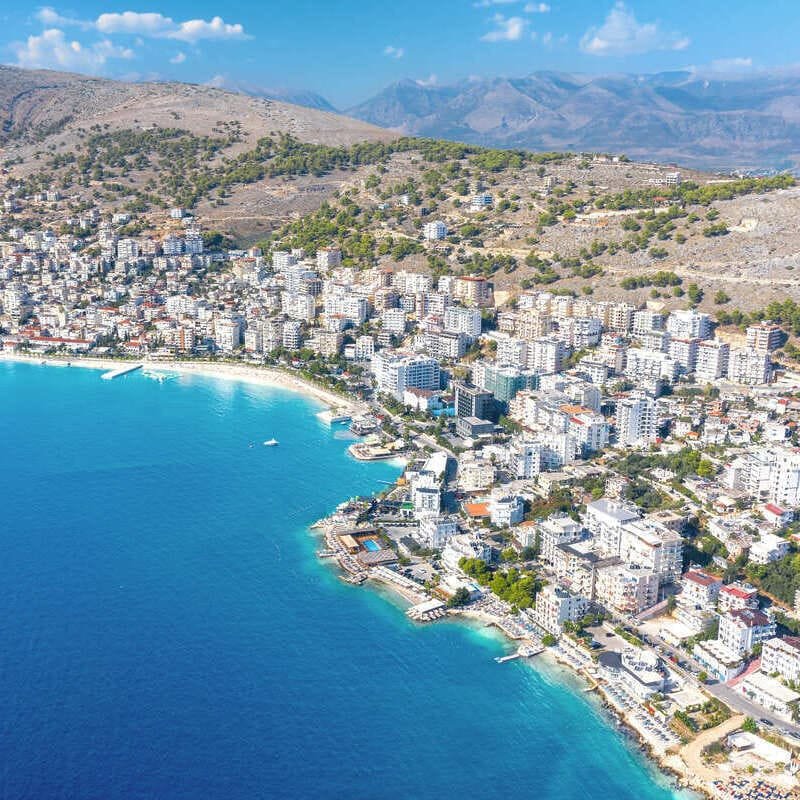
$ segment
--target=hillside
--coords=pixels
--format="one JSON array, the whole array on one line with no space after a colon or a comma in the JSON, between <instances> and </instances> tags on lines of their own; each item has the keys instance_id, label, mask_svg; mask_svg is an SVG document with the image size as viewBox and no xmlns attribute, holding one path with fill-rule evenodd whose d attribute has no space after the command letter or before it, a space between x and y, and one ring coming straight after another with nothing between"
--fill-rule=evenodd
<instances>
[{"instance_id":1,"label":"hillside","mask_svg":"<svg viewBox=\"0 0 800 800\"><path fill-rule=\"evenodd\" d=\"M0 218L0 241L10 227L44 227L81 236L76 217L90 207L131 214L130 235L160 236L172 226L165 211L174 205L190 209L205 231L216 231L243 245L260 241L266 248L341 245L348 264L449 273L486 273L509 298L523 287L682 306L691 302L716 311L753 310L788 296L800 301L800 239L795 222L800 213L800 191L790 177L738 180L682 168L680 185L668 185L666 169L621 158L516 150L494 150L439 140L406 138L331 114L196 86L123 83L15 70L0 73L16 82L0 194L14 193L18 208ZM442 242L425 242L421 226L434 218L444 220L449 233ZM493 202L475 211L470 208L472 195L486 190ZM48 134L42 129L70 108L73 118ZM48 201L45 191L57 190L62 198Z\"/></svg>"},{"instance_id":2,"label":"hillside","mask_svg":"<svg viewBox=\"0 0 800 800\"><path fill-rule=\"evenodd\" d=\"M679 163L705 169L782 169L800 164L800 77L776 74L734 79L681 72L650 75L591 75L539 72L526 77L469 80L452 86L424 86L409 80L399 82L348 111L352 116L408 134L456 139L488 146L627 153L633 159Z\"/></svg>"},{"instance_id":3,"label":"hillside","mask_svg":"<svg viewBox=\"0 0 800 800\"><path fill-rule=\"evenodd\" d=\"M48 136L48 146L74 143L76 131L98 125L118 129L180 123L181 127L197 135L208 135L218 120L236 120L241 124L246 142L272 131L289 133L305 141L342 145L364 140L388 140L393 135L363 122L325 111L252 96L219 88L179 83L132 83L43 70L26 70L0 65L0 139L12 157L20 147L25 153L25 145Z\"/></svg>"}]
</instances>

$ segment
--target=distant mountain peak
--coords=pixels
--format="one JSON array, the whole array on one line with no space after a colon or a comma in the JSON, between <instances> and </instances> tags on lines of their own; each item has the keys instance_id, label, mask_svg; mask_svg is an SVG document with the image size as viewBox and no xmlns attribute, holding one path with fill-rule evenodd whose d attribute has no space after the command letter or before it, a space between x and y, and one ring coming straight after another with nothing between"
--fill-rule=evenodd
<instances>
[{"instance_id":1,"label":"distant mountain peak","mask_svg":"<svg viewBox=\"0 0 800 800\"><path fill-rule=\"evenodd\" d=\"M392 84L370 99L350 109L347 113L370 123L416 135L456 139L489 146L624 152L633 157L668 162L679 160L691 166L711 168L784 168L800 159L800 73L725 74L713 66L706 69L689 69L650 74L587 74L542 70L520 77L503 76L471 79L448 85L427 86L407 78Z\"/></svg>"}]
</instances>

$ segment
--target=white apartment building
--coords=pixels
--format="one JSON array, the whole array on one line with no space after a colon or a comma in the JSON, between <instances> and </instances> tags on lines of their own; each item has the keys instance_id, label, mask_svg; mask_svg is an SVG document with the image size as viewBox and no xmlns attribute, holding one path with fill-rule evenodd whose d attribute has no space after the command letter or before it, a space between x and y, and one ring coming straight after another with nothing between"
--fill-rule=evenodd
<instances>
[{"instance_id":1,"label":"white apartment building","mask_svg":"<svg viewBox=\"0 0 800 800\"><path fill-rule=\"evenodd\" d=\"M788 637L780 638L774 637L763 642L761 657L761 670L768 675L776 673L786 681L800 682L800 637Z\"/></svg>"},{"instance_id":2,"label":"white apartment building","mask_svg":"<svg viewBox=\"0 0 800 800\"><path fill-rule=\"evenodd\" d=\"M448 306L444 311L443 326L445 331L453 333L464 333L472 342L480 336L481 332L482 319L480 310L476 308L470 308L458 306Z\"/></svg>"},{"instance_id":3,"label":"white apartment building","mask_svg":"<svg viewBox=\"0 0 800 800\"><path fill-rule=\"evenodd\" d=\"M670 357L679 364L682 372L689 373L695 372L698 355L698 345L701 340L693 339L683 339L672 337L669 342L668 347L668 353Z\"/></svg>"},{"instance_id":4,"label":"white apartment building","mask_svg":"<svg viewBox=\"0 0 800 800\"><path fill-rule=\"evenodd\" d=\"M490 459L478 451L469 451L458 459L458 485L460 489L466 492L478 491L486 489L496 481L497 471L495 466Z\"/></svg>"},{"instance_id":5,"label":"white apartment building","mask_svg":"<svg viewBox=\"0 0 800 800\"><path fill-rule=\"evenodd\" d=\"M297 258L293 253L286 251L274 251L272 254L272 265L274 270L279 271L284 271L297 264Z\"/></svg>"},{"instance_id":6,"label":"white apartment building","mask_svg":"<svg viewBox=\"0 0 800 800\"><path fill-rule=\"evenodd\" d=\"M536 602L531 614L534 623L551 635L558 636L563 632L564 622L576 622L588 612L589 602L586 598L571 593L565 589L550 584L544 587L537 595Z\"/></svg>"},{"instance_id":7,"label":"white apartment building","mask_svg":"<svg viewBox=\"0 0 800 800\"><path fill-rule=\"evenodd\" d=\"M510 527L523 521L524 515L524 505L521 497L513 495L502 494L497 496L492 496L488 504L491 523L498 527Z\"/></svg>"},{"instance_id":8,"label":"white apartment building","mask_svg":"<svg viewBox=\"0 0 800 800\"><path fill-rule=\"evenodd\" d=\"M744 348L735 348L730 351L728 373L728 378L731 382L746 385L757 385L769 383L771 379L771 361L768 351L746 347Z\"/></svg>"},{"instance_id":9,"label":"white apartment building","mask_svg":"<svg viewBox=\"0 0 800 800\"><path fill-rule=\"evenodd\" d=\"M168 234L162 241L162 251L163 255L169 257L181 255L183 253L184 245L183 240L179 237L173 234Z\"/></svg>"},{"instance_id":10,"label":"white apartment building","mask_svg":"<svg viewBox=\"0 0 800 800\"><path fill-rule=\"evenodd\" d=\"M369 305L367 299L348 292L342 293L324 294L323 299L323 305L326 316L341 316L354 326L358 326L365 322L369 313Z\"/></svg>"},{"instance_id":11,"label":"white apartment building","mask_svg":"<svg viewBox=\"0 0 800 800\"><path fill-rule=\"evenodd\" d=\"M602 324L599 319L588 317L567 317L558 320L558 330L553 335L574 349L579 350L594 347L599 344L602 333Z\"/></svg>"},{"instance_id":12,"label":"white apartment building","mask_svg":"<svg viewBox=\"0 0 800 800\"><path fill-rule=\"evenodd\" d=\"M458 533L457 523L455 518L431 514L421 516L419 520L418 538L423 546L432 549L442 549L452 537Z\"/></svg>"},{"instance_id":13,"label":"white apartment building","mask_svg":"<svg viewBox=\"0 0 800 800\"><path fill-rule=\"evenodd\" d=\"M626 564L639 566L656 574L661 585L672 582L681 574L683 545L681 536L660 523L648 518L627 521L621 526L619 555Z\"/></svg>"},{"instance_id":14,"label":"white apartment building","mask_svg":"<svg viewBox=\"0 0 800 800\"><path fill-rule=\"evenodd\" d=\"M519 479L532 479L540 473L542 468L542 446L540 442L521 440L517 440L512 445L510 455L510 468L513 475Z\"/></svg>"},{"instance_id":15,"label":"white apartment building","mask_svg":"<svg viewBox=\"0 0 800 800\"><path fill-rule=\"evenodd\" d=\"M445 565L452 570L459 570L459 561L463 558L478 558L488 564L491 559L491 548L482 541L480 537L474 534L455 534L447 543L442 552L442 560Z\"/></svg>"},{"instance_id":16,"label":"white apartment building","mask_svg":"<svg viewBox=\"0 0 800 800\"><path fill-rule=\"evenodd\" d=\"M316 263L319 270L327 270L335 268L341 265L341 252L339 248L335 247L325 247L317 250L316 259Z\"/></svg>"},{"instance_id":17,"label":"white apartment building","mask_svg":"<svg viewBox=\"0 0 800 800\"><path fill-rule=\"evenodd\" d=\"M363 335L356 338L354 346L354 358L358 361L370 361L375 353L375 346L374 337L367 335Z\"/></svg>"},{"instance_id":18,"label":"white apartment building","mask_svg":"<svg viewBox=\"0 0 800 800\"><path fill-rule=\"evenodd\" d=\"M440 220L429 222L423 226L423 235L426 240L431 241L444 240L448 234L448 229L444 222Z\"/></svg>"},{"instance_id":19,"label":"white apartment building","mask_svg":"<svg viewBox=\"0 0 800 800\"><path fill-rule=\"evenodd\" d=\"M678 603L710 611L715 610L718 600L720 591L723 585L721 579L701 569L691 569L683 577L682 590L678 598Z\"/></svg>"},{"instance_id":20,"label":"white apartment building","mask_svg":"<svg viewBox=\"0 0 800 800\"><path fill-rule=\"evenodd\" d=\"M729 487L742 490L759 500L769 501L784 509L792 509L800 506L800 451L793 448L775 446L751 451L738 458L730 464L725 474L725 482Z\"/></svg>"},{"instance_id":21,"label":"white apartment building","mask_svg":"<svg viewBox=\"0 0 800 800\"><path fill-rule=\"evenodd\" d=\"M214 336L217 347L224 352L232 352L241 342L241 325L238 320L222 319L217 319L214 323Z\"/></svg>"},{"instance_id":22,"label":"white apartment building","mask_svg":"<svg viewBox=\"0 0 800 800\"><path fill-rule=\"evenodd\" d=\"M583 526L568 516L552 516L538 524L538 532L540 548L540 558L545 562L551 565L555 563L556 551L559 545L570 544L582 538L583 532Z\"/></svg>"},{"instance_id":23,"label":"white apartment building","mask_svg":"<svg viewBox=\"0 0 800 800\"><path fill-rule=\"evenodd\" d=\"M746 343L748 348L770 352L779 348L781 344L783 336L781 329L779 326L769 321L763 321L757 324L748 326L746 332Z\"/></svg>"},{"instance_id":24,"label":"white apartment building","mask_svg":"<svg viewBox=\"0 0 800 800\"><path fill-rule=\"evenodd\" d=\"M283 324L282 333L282 346L287 349L292 351L301 349L302 343L302 327L299 320L290 319Z\"/></svg>"},{"instance_id":25,"label":"white apartment building","mask_svg":"<svg viewBox=\"0 0 800 800\"><path fill-rule=\"evenodd\" d=\"M753 585L735 582L721 587L718 600L718 608L721 613L748 609L753 610L758 610L758 602L757 591Z\"/></svg>"},{"instance_id":26,"label":"white apartment building","mask_svg":"<svg viewBox=\"0 0 800 800\"><path fill-rule=\"evenodd\" d=\"M281 293L281 309L283 313L291 319L307 322L313 321L316 315L316 307L315 298L310 295L297 292L289 292L285 291Z\"/></svg>"},{"instance_id":27,"label":"white apartment building","mask_svg":"<svg viewBox=\"0 0 800 800\"><path fill-rule=\"evenodd\" d=\"M775 636L776 628L775 622L760 610L745 609L726 612L720 615L718 641L730 652L742 657L751 653L755 645Z\"/></svg>"},{"instance_id":28,"label":"white apartment building","mask_svg":"<svg viewBox=\"0 0 800 800\"><path fill-rule=\"evenodd\" d=\"M606 419L600 414L595 413L586 409L569 413L567 431L573 439L584 455L601 450L608 444L610 427Z\"/></svg>"},{"instance_id":29,"label":"white apartment building","mask_svg":"<svg viewBox=\"0 0 800 800\"><path fill-rule=\"evenodd\" d=\"M699 341L697 348L697 356L695 368L695 377L698 382L712 382L727 375L728 371L730 352L730 344L716 340Z\"/></svg>"},{"instance_id":30,"label":"white apartment building","mask_svg":"<svg viewBox=\"0 0 800 800\"><path fill-rule=\"evenodd\" d=\"M116 247L117 259L121 261L134 261L140 256L140 244L136 239L128 238L123 238L118 241Z\"/></svg>"},{"instance_id":31,"label":"white apartment building","mask_svg":"<svg viewBox=\"0 0 800 800\"><path fill-rule=\"evenodd\" d=\"M397 308L390 308L384 310L381 315L382 329L388 333L395 335L401 335L405 332L406 326L406 313L403 309Z\"/></svg>"},{"instance_id":32,"label":"white apartment building","mask_svg":"<svg viewBox=\"0 0 800 800\"><path fill-rule=\"evenodd\" d=\"M665 331L666 323L666 316L662 313L657 312L645 309L637 311L633 314L632 332L634 336L639 336L656 331Z\"/></svg>"},{"instance_id":33,"label":"white apartment building","mask_svg":"<svg viewBox=\"0 0 800 800\"><path fill-rule=\"evenodd\" d=\"M709 314L691 309L673 311L667 318L666 329L673 337L685 339L708 339L711 334L711 319Z\"/></svg>"},{"instance_id":34,"label":"white apartment building","mask_svg":"<svg viewBox=\"0 0 800 800\"><path fill-rule=\"evenodd\" d=\"M628 348L627 353L627 361L624 371L626 376L637 384L643 384L649 382L666 381L670 383L674 382L680 371L680 364L668 354L662 351L639 348Z\"/></svg>"},{"instance_id":35,"label":"white apartment building","mask_svg":"<svg viewBox=\"0 0 800 800\"><path fill-rule=\"evenodd\" d=\"M427 292L433 290L433 280L431 276L422 273L418 273L403 271L393 273L393 285L400 293L411 294L417 294Z\"/></svg>"},{"instance_id":36,"label":"white apartment building","mask_svg":"<svg viewBox=\"0 0 800 800\"><path fill-rule=\"evenodd\" d=\"M528 347L528 369L533 369L543 373L561 372L567 353L566 347L562 341L546 337L541 337L533 340Z\"/></svg>"},{"instance_id":37,"label":"white apartment building","mask_svg":"<svg viewBox=\"0 0 800 800\"><path fill-rule=\"evenodd\" d=\"M606 498L601 498L587 504L584 519L585 526L594 537L600 552L605 556L618 556L620 551L620 545L623 526L640 518L638 511L634 508L619 501Z\"/></svg>"},{"instance_id":38,"label":"white apartment building","mask_svg":"<svg viewBox=\"0 0 800 800\"><path fill-rule=\"evenodd\" d=\"M497 345L496 360L498 364L512 366L519 368L526 368L528 363L528 342L521 339L508 336L502 336L495 339Z\"/></svg>"},{"instance_id":39,"label":"white apartment building","mask_svg":"<svg viewBox=\"0 0 800 800\"><path fill-rule=\"evenodd\" d=\"M648 445L656 440L658 428L658 418L654 398L644 393L635 393L617 402L616 421L617 438L620 445L632 447Z\"/></svg>"},{"instance_id":40,"label":"white apartment building","mask_svg":"<svg viewBox=\"0 0 800 800\"><path fill-rule=\"evenodd\" d=\"M722 584L722 580L702 570L694 569L687 572L683 577L682 590L677 597L677 604L673 615L677 621L681 622L693 635L699 633L708 628L716 617L715 609Z\"/></svg>"},{"instance_id":41,"label":"white apartment building","mask_svg":"<svg viewBox=\"0 0 800 800\"><path fill-rule=\"evenodd\" d=\"M655 604L658 598L659 579L657 575L643 568L620 564L600 567L596 573L595 591L598 602L607 607L622 613L635 614Z\"/></svg>"},{"instance_id":42,"label":"white apartment building","mask_svg":"<svg viewBox=\"0 0 800 800\"><path fill-rule=\"evenodd\" d=\"M378 390L391 395L398 400L402 400L405 390L409 388L429 389L434 390L440 388L440 365L436 359L426 356L391 350L381 350L374 355L372 361L372 371L375 376Z\"/></svg>"},{"instance_id":43,"label":"white apartment building","mask_svg":"<svg viewBox=\"0 0 800 800\"><path fill-rule=\"evenodd\" d=\"M768 532L761 532L758 540L754 541L751 546L748 555L748 559L753 563L761 565L765 565L779 560L788 554L790 550L790 543L788 540Z\"/></svg>"}]
</instances>

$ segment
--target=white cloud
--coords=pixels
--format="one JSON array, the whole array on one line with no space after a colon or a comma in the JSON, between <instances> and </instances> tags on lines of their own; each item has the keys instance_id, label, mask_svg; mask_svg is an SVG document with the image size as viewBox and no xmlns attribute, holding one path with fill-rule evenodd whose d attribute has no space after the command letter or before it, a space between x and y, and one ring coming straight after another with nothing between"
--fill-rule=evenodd
<instances>
[{"instance_id":1,"label":"white cloud","mask_svg":"<svg viewBox=\"0 0 800 800\"><path fill-rule=\"evenodd\" d=\"M218 15L207 21L199 18L176 23L172 18L153 12L143 13L128 11L119 13L105 13L100 15L95 22L95 27L103 33L139 35L154 38L166 38L193 43L201 40L216 39L240 39L247 38L242 24L228 24Z\"/></svg>"},{"instance_id":2,"label":"white cloud","mask_svg":"<svg viewBox=\"0 0 800 800\"><path fill-rule=\"evenodd\" d=\"M425 87L430 87L434 86L438 84L438 77L434 74L432 74L427 77L429 78L419 79L415 79L418 86Z\"/></svg>"},{"instance_id":3,"label":"white cloud","mask_svg":"<svg viewBox=\"0 0 800 800\"><path fill-rule=\"evenodd\" d=\"M396 59L402 58L405 54L405 49L401 47L396 47L392 45L387 45L383 51L384 55Z\"/></svg>"},{"instance_id":4,"label":"white cloud","mask_svg":"<svg viewBox=\"0 0 800 800\"><path fill-rule=\"evenodd\" d=\"M212 39L216 40L241 39L250 38L245 32L242 24L227 24L220 16L215 16L209 21L198 19L190 20L180 23L178 30L170 34L168 38L170 38L192 43L202 40Z\"/></svg>"},{"instance_id":5,"label":"white cloud","mask_svg":"<svg viewBox=\"0 0 800 800\"><path fill-rule=\"evenodd\" d=\"M87 30L94 29L106 35L122 34L146 37L171 39L192 44L202 40L224 40L249 38L241 24L226 23L220 16L214 16L211 20L197 19L178 21L157 12L143 12L127 11L102 13L94 20L81 20L63 16L50 6L39 9L37 19L47 26L74 26Z\"/></svg>"},{"instance_id":6,"label":"white cloud","mask_svg":"<svg viewBox=\"0 0 800 800\"><path fill-rule=\"evenodd\" d=\"M175 64L180 64L186 62L186 56L184 52L179 52L170 59L170 63Z\"/></svg>"},{"instance_id":7,"label":"white cloud","mask_svg":"<svg viewBox=\"0 0 800 800\"><path fill-rule=\"evenodd\" d=\"M711 62L711 71L723 73L742 72L751 70L753 66L753 61L751 57L734 57L730 58L716 59Z\"/></svg>"},{"instance_id":8,"label":"white cloud","mask_svg":"<svg viewBox=\"0 0 800 800\"><path fill-rule=\"evenodd\" d=\"M482 36L481 40L487 42L517 41L522 37L528 25L528 21L520 17L515 16L507 18L500 14L496 14L493 18L495 28Z\"/></svg>"},{"instance_id":9,"label":"white cloud","mask_svg":"<svg viewBox=\"0 0 800 800\"><path fill-rule=\"evenodd\" d=\"M689 46L690 40L680 34L662 30L657 23L639 23L632 12L623 2L619 1L613 7L601 27L589 29L581 40L580 45L582 51L589 54L600 56L641 54L657 50L682 50Z\"/></svg>"},{"instance_id":10,"label":"white cloud","mask_svg":"<svg viewBox=\"0 0 800 800\"><path fill-rule=\"evenodd\" d=\"M99 31L108 34L135 34L152 37L163 36L174 30L176 26L173 20L156 12L144 13L127 11L119 13L103 13L96 20L94 24Z\"/></svg>"},{"instance_id":11,"label":"white cloud","mask_svg":"<svg viewBox=\"0 0 800 800\"><path fill-rule=\"evenodd\" d=\"M527 13L542 13L542 14L550 12L551 7L548 3L542 2L532 2L525 5L524 10Z\"/></svg>"},{"instance_id":12,"label":"white cloud","mask_svg":"<svg viewBox=\"0 0 800 800\"><path fill-rule=\"evenodd\" d=\"M549 46L552 42L553 37L552 32L545 32L542 37L542 42L545 46Z\"/></svg>"},{"instance_id":13,"label":"white cloud","mask_svg":"<svg viewBox=\"0 0 800 800\"><path fill-rule=\"evenodd\" d=\"M40 22L47 28L73 26L88 29L92 27L92 23L87 21L61 15L52 7L46 6L39 9L34 16Z\"/></svg>"},{"instance_id":14,"label":"white cloud","mask_svg":"<svg viewBox=\"0 0 800 800\"><path fill-rule=\"evenodd\" d=\"M130 59L134 57L133 51L128 48L118 47L106 39L87 46L75 40L69 41L62 30L55 28L48 28L39 35L29 36L26 42L11 45L17 59L17 65L21 67L70 70L92 73L99 72L109 59Z\"/></svg>"}]
</instances>

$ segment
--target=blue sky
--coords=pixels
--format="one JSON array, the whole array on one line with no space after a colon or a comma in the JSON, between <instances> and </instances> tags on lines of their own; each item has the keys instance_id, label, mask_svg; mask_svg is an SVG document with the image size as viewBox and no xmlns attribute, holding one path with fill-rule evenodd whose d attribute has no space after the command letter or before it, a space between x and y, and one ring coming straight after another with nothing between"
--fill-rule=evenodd
<instances>
[{"instance_id":1,"label":"blue sky","mask_svg":"<svg viewBox=\"0 0 800 800\"><path fill-rule=\"evenodd\" d=\"M411 0L395 3L342 0L266 0L258 4L241 0L167 0L144 6L75 0L51 7L17 2L0 7L0 62L133 79L173 79L201 83L308 89L321 93L339 108L347 108L401 78L444 84L474 76L520 76L543 69L589 72L623 71L636 73L691 68L721 74L800 65L797 31L800 27L799 0L673 0L664 3L647 0Z\"/></svg>"}]
</instances>

